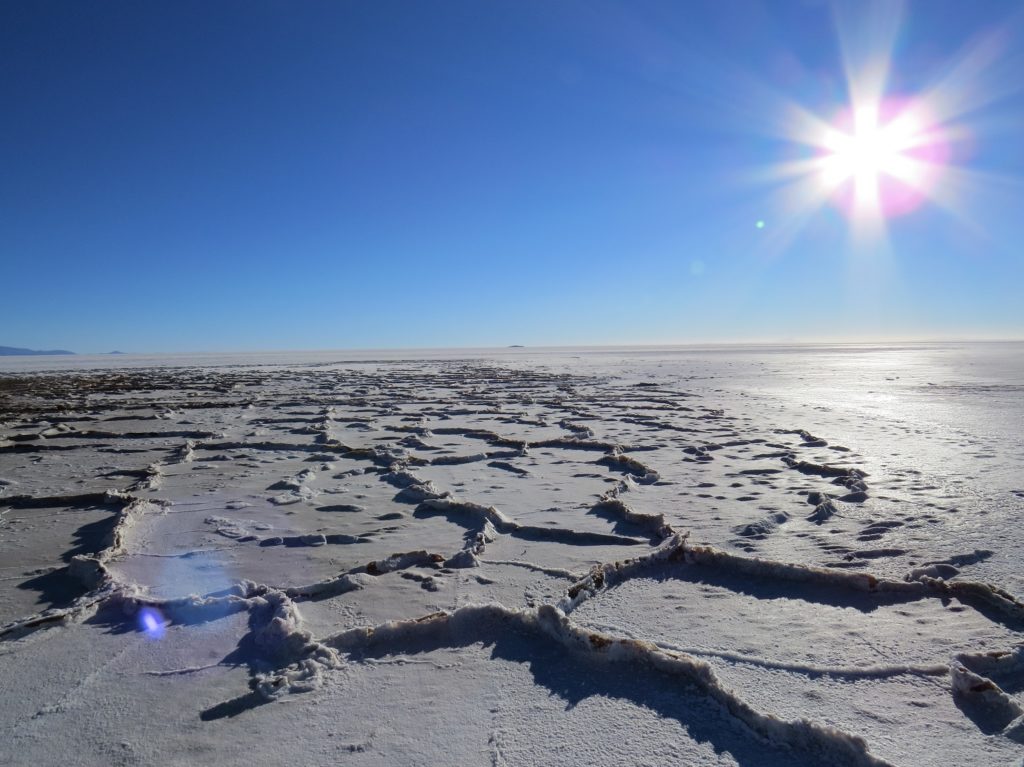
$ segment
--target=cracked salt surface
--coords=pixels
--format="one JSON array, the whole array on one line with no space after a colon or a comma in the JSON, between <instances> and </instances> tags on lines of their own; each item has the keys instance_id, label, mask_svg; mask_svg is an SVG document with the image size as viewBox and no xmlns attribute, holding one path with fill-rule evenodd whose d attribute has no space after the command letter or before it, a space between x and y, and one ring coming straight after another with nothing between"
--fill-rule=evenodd
<instances>
[{"instance_id":1,"label":"cracked salt surface","mask_svg":"<svg viewBox=\"0 0 1024 767\"><path fill-rule=\"evenodd\" d=\"M50 370L0 373L0 674L11 691L0 704L0 764L252 763L252 733L261 732L260 758L264 763L451 764L1013 764L1024 756L1024 580L1020 568L1021 460L1021 403L1006 382L1024 371L1021 345L535 352L421 356L295 355L196 361L118 358L119 370L91 369L91 360L32 361ZM905 373L895 382L885 375L897 358Z\"/></svg>"}]
</instances>

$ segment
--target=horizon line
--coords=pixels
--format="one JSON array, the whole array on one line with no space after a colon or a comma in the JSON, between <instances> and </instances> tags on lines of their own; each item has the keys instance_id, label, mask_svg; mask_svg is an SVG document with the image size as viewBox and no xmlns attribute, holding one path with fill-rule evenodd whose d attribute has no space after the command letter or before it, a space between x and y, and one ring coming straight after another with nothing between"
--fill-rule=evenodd
<instances>
[{"instance_id":1,"label":"horizon line","mask_svg":"<svg viewBox=\"0 0 1024 767\"><path fill-rule=\"evenodd\" d=\"M584 343L576 344L523 344L428 346L372 346L301 348L247 348L200 350L106 352L72 352L64 354L3 355L8 357L39 356L67 356L94 357L204 355L353 352L454 351L503 351L526 350L614 349L707 348L744 347L845 346L876 345L979 343L1024 343L1024 336L992 337L973 336L959 337L946 337L848 338L750 340L667 342Z\"/></svg>"}]
</instances>

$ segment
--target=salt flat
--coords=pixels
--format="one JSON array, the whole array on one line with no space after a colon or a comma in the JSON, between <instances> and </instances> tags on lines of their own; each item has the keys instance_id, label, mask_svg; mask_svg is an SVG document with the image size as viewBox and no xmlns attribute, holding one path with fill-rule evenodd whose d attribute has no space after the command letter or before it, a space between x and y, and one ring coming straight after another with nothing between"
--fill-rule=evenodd
<instances>
[{"instance_id":1,"label":"salt flat","mask_svg":"<svg viewBox=\"0 0 1024 767\"><path fill-rule=\"evenodd\" d=\"M1024 756L1024 533L1024 344L993 343L794 347L532 349L151 357L12 359L0 361L0 603L0 764L395 764L1020 765Z\"/></svg>"}]
</instances>

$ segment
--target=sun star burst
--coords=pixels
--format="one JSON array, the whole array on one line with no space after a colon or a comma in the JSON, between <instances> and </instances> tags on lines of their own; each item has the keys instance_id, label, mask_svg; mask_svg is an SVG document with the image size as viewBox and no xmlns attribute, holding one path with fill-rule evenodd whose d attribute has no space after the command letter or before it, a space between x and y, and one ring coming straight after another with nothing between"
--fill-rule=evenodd
<instances>
[{"instance_id":1,"label":"sun star burst","mask_svg":"<svg viewBox=\"0 0 1024 767\"><path fill-rule=\"evenodd\" d=\"M835 123L827 126L815 142L819 153L816 165L821 189L834 198L855 217L887 217L905 212L916 207L926 195L930 184L934 183L937 170L941 163L940 139L917 107L867 104L857 106L837 118Z\"/></svg>"}]
</instances>

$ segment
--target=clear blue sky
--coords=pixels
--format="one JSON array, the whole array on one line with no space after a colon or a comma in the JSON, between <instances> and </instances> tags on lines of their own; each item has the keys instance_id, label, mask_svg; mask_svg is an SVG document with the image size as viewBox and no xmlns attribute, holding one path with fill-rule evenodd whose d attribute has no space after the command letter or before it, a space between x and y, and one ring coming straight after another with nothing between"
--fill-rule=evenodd
<instances>
[{"instance_id":1,"label":"clear blue sky","mask_svg":"<svg viewBox=\"0 0 1024 767\"><path fill-rule=\"evenodd\" d=\"M159 351L690 342L939 336L1024 337L1024 94L1018 88L1024 40L1012 0L923 0L907 4L892 49L890 92L911 96L943 80L987 35L996 34L991 61L958 86L978 102L955 120L958 133L949 158L970 174L951 210L930 203L888 222L885 241L854 236L841 208L829 203L805 213L787 201L786 188L763 171L807 153L778 133L792 104L828 119L849 101L840 39L885 52L860 2L706 0L614 3L537 0L442 2L227 2L62 2L1 0L0 10L0 283L3 297L0 344L87 351Z\"/></svg>"}]
</instances>

